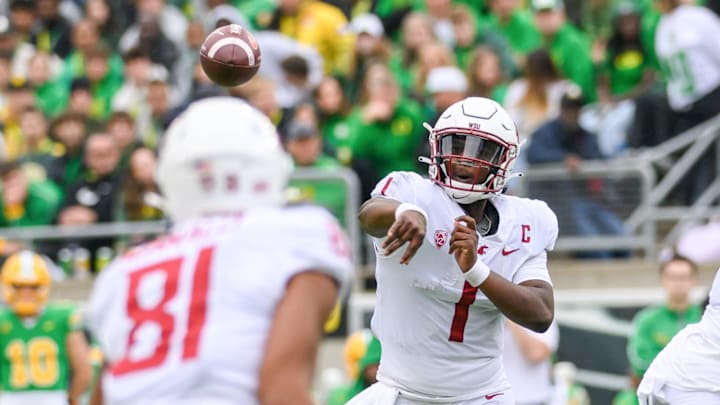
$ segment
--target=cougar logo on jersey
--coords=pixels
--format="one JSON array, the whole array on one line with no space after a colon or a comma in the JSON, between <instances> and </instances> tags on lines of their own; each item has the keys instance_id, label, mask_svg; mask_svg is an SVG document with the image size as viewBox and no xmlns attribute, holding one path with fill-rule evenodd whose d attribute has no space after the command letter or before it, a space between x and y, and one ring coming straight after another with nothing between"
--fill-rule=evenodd
<instances>
[{"instance_id":1,"label":"cougar logo on jersey","mask_svg":"<svg viewBox=\"0 0 720 405\"><path fill-rule=\"evenodd\" d=\"M438 248L441 248L446 243L448 234L447 231L443 230L436 230L434 234L435 243Z\"/></svg>"}]
</instances>

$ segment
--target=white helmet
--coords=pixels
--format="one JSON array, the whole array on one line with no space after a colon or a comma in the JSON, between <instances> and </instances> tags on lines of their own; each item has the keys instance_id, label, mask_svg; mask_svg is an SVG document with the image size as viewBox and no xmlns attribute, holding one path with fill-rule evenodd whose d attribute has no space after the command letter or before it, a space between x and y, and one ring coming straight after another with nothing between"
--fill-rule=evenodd
<instances>
[{"instance_id":1,"label":"white helmet","mask_svg":"<svg viewBox=\"0 0 720 405\"><path fill-rule=\"evenodd\" d=\"M441 185L452 199L461 204L468 204L503 192L518 154L518 136L515 124L503 108L493 100L480 97L469 97L450 106L442 114L430 132L429 139L431 155L430 160L420 159L430 164L428 172L430 179ZM452 169L453 163L464 166L475 168L474 175L466 181L461 181L453 177Z\"/></svg>"},{"instance_id":2,"label":"white helmet","mask_svg":"<svg viewBox=\"0 0 720 405\"><path fill-rule=\"evenodd\" d=\"M256 207L283 204L285 197L285 188L292 169L292 161L283 149L275 127L266 116L242 100L228 97L214 97L194 102L172 123L166 134L160 154L156 176L158 184L165 197L165 210L175 222L212 213L233 213Z\"/></svg>"}]
</instances>

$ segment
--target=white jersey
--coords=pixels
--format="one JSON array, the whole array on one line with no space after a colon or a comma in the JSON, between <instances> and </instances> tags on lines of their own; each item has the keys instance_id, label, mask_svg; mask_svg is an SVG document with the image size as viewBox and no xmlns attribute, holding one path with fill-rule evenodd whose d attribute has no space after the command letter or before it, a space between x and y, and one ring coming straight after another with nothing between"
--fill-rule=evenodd
<instances>
[{"instance_id":1,"label":"white jersey","mask_svg":"<svg viewBox=\"0 0 720 405\"><path fill-rule=\"evenodd\" d=\"M505 370L509 381L512 387L514 397L517 404L535 404L550 403L554 393L551 378L551 358L535 363L528 360L516 338L510 329L505 328L503 357ZM545 333L538 333L528 329L522 331L546 345L553 354L558 349L560 331L558 324L554 321Z\"/></svg>"},{"instance_id":2,"label":"white jersey","mask_svg":"<svg viewBox=\"0 0 720 405\"><path fill-rule=\"evenodd\" d=\"M710 293L710 301L699 323L689 325L679 332L658 355L653 361L644 376L637 392L642 395L659 394L665 385L681 390L720 393L720 268L715 277Z\"/></svg>"},{"instance_id":3,"label":"white jersey","mask_svg":"<svg viewBox=\"0 0 720 405\"><path fill-rule=\"evenodd\" d=\"M683 110L702 97L709 93L720 85L720 19L711 11L704 7L692 5L681 5L671 12L661 17L655 36L655 46L657 55L668 78L667 91L670 105L676 110Z\"/></svg>"},{"instance_id":4,"label":"white jersey","mask_svg":"<svg viewBox=\"0 0 720 405\"><path fill-rule=\"evenodd\" d=\"M411 393L427 396L468 399L509 387L502 365L503 315L482 292L466 283L462 272L449 252L449 241L455 218L465 214L459 205L449 198L442 187L414 173L394 171L378 183L371 195L416 204L428 213L427 237L409 265L401 265L399 261L405 246L388 256L377 255L377 299L371 327L380 340L383 350L377 380ZM479 239L478 258L499 275L516 284L530 280L550 281L545 251L553 248L558 232L556 217L546 204L539 201L501 195L490 198L490 202L498 211L500 220L496 234ZM377 252L383 238L373 240Z\"/></svg>"},{"instance_id":5,"label":"white jersey","mask_svg":"<svg viewBox=\"0 0 720 405\"><path fill-rule=\"evenodd\" d=\"M242 215L200 218L181 224L168 235L146 245L131 250L105 269L96 282L90 304L90 325L104 352L109 368L103 375L103 390L107 404L158 405L170 404L247 405L257 404L258 375L266 341L277 304L284 295L287 283L295 275L308 270L326 271L346 292L352 269L348 244L337 223L325 209L307 206L271 208L250 211Z\"/></svg>"}]
</instances>

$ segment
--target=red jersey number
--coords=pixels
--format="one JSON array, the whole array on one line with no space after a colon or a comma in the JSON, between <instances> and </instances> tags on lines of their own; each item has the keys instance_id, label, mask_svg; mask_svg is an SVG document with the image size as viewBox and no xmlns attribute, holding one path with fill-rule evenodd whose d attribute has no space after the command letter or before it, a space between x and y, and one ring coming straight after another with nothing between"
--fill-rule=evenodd
<instances>
[{"instance_id":1,"label":"red jersey number","mask_svg":"<svg viewBox=\"0 0 720 405\"><path fill-rule=\"evenodd\" d=\"M176 323L175 317L166 311L166 304L177 295L180 274L185 258L182 257L168 260L136 270L129 275L129 288L127 306L127 313L133 324L128 337L126 354L110 369L114 375L120 375L159 366L164 363L168 355L170 339L175 329ZM187 332L183 339L182 361L197 357L199 341L206 316L206 302L209 277L214 247L206 247L200 251L193 269L190 304L188 310ZM165 280L161 298L150 308L141 306L138 297L142 281L148 276L158 274L158 272L164 273ZM136 358L131 353L136 342L138 330L147 324L156 324L160 330L160 336L157 344L151 354L142 358Z\"/></svg>"}]
</instances>

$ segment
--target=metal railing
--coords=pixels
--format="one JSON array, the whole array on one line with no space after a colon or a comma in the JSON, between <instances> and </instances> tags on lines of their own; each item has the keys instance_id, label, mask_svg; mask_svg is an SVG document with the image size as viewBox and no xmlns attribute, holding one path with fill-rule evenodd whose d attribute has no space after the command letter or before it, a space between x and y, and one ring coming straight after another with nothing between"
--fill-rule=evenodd
<instances>
[{"instance_id":1,"label":"metal railing","mask_svg":"<svg viewBox=\"0 0 720 405\"><path fill-rule=\"evenodd\" d=\"M655 247L655 224L651 221L644 223L641 232L636 232L626 225L626 221L638 207L644 203L656 182L655 173L650 164L641 160L633 159L616 159L604 161L585 161L576 172L571 173L563 164L532 165L522 178L521 191L526 196L543 200L552 208L558 218L560 233L555 249L559 251L588 251L640 249L648 255L653 254ZM596 210L605 210L605 215L623 224L615 234L608 232L600 234L581 234L578 222L583 220L575 210L579 198L583 203L590 202Z\"/></svg>"},{"instance_id":2,"label":"metal railing","mask_svg":"<svg viewBox=\"0 0 720 405\"><path fill-rule=\"evenodd\" d=\"M662 208L658 206L664 202L671 192L683 179L696 162L711 148L720 149L720 115L674 137L659 145L640 152L634 159L652 165L661 166L672 159L672 155L683 154L672 165L659 182L651 191L647 198L628 219L627 225L630 230L638 228L648 221L652 221L672 219L678 221L677 228L682 227L687 220L710 216L712 202L720 196L720 186L715 183L704 192L694 203L690 211L685 206L679 210L675 207ZM677 235L677 231L670 234Z\"/></svg>"},{"instance_id":3,"label":"metal railing","mask_svg":"<svg viewBox=\"0 0 720 405\"><path fill-rule=\"evenodd\" d=\"M35 226L11 228L0 228L0 238L32 242L38 240L84 239L102 237L118 237L130 235L156 235L167 231L171 225L169 221L162 220L156 221L121 222L102 223L79 226ZM353 256L357 262L360 252L360 231L356 216L360 195L360 187L358 177L351 169L340 167L331 171L318 169L306 168L298 169L293 172L291 180L314 181L335 181L342 182L346 188L347 196L344 213L344 226L352 244Z\"/></svg>"}]
</instances>

